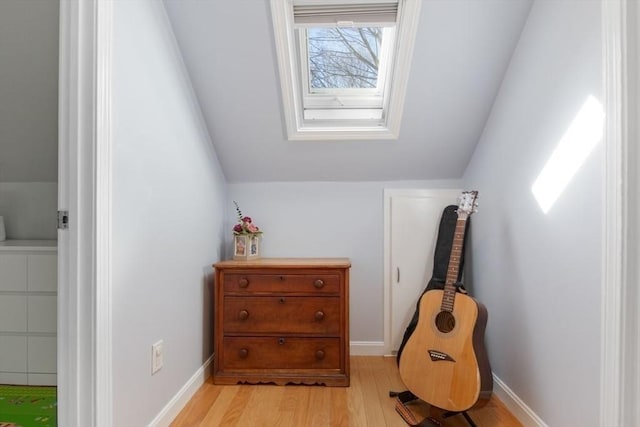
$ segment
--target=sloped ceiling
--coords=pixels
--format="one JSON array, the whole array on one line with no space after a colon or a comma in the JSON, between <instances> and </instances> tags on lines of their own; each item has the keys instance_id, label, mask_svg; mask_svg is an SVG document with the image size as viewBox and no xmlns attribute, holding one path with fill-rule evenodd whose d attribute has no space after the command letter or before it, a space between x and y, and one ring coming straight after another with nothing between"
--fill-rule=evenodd
<instances>
[{"instance_id":1,"label":"sloped ceiling","mask_svg":"<svg viewBox=\"0 0 640 427\"><path fill-rule=\"evenodd\" d=\"M479 139L531 6L531 0L423 0L420 20L399 139L390 141L290 141L286 138L269 0L164 0L166 8L212 140L228 182L303 181L366 181L456 179L461 177Z\"/></svg>"}]
</instances>

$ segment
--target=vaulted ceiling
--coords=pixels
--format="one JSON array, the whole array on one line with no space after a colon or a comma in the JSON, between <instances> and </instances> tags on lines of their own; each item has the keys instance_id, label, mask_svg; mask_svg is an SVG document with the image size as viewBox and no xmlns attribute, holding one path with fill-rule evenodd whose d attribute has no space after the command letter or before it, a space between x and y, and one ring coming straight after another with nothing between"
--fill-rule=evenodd
<instances>
[{"instance_id":1,"label":"vaulted ceiling","mask_svg":"<svg viewBox=\"0 0 640 427\"><path fill-rule=\"evenodd\" d=\"M286 135L269 0L164 0L165 5L206 123L228 182L301 181L366 181L456 179L461 177L480 137L530 9L531 0L423 0L419 27L415 45L400 135L396 141L288 141Z\"/></svg>"}]
</instances>

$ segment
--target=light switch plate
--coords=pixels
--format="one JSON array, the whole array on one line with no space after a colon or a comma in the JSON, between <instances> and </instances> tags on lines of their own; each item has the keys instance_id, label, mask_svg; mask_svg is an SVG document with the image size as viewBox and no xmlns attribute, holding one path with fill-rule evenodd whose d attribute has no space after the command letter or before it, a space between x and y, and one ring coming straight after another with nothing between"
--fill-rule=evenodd
<instances>
[{"instance_id":1,"label":"light switch plate","mask_svg":"<svg viewBox=\"0 0 640 427\"><path fill-rule=\"evenodd\" d=\"M163 358L164 354L163 351L164 349L163 340L160 340L152 345L152 375L158 372L163 366Z\"/></svg>"}]
</instances>

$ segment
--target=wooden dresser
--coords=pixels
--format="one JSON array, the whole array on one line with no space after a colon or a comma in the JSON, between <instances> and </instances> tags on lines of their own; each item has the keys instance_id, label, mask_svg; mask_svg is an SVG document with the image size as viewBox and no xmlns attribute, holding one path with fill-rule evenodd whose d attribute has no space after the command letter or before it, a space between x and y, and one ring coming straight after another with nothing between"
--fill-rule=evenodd
<instances>
[{"instance_id":1,"label":"wooden dresser","mask_svg":"<svg viewBox=\"0 0 640 427\"><path fill-rule=\"evenodd\" d=\"M214 384L254 383L297 384L323 384L329 386L349 386L349 275L350 261L346 258L262 258L250 261L225 261L214 264L216 284L214 296L215 317L214 338Z\"/></svg>"}]
</instances>

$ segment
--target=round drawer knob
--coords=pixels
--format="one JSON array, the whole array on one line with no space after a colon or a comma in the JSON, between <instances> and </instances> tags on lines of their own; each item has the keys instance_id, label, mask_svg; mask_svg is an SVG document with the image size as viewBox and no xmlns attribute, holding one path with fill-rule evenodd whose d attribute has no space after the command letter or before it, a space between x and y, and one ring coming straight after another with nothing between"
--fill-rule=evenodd
<instances>
[{"instance_id":1,"label":"round drawer knob","mask_svg":"<svg viewBox=\"0 0 640 427\"><path fill-rule=\"evenodd\" d=\"M248 287L249 283L249 280L246 278L241 278L238 283L239 285L239 287L244 288Z\"/></svg>"},{"instance_id":2,"label":"round drawer knob","mask_svg":"<svg viewBox=\"0 0 640 427\"><path fill-rule=\"evenodd\" d=\"M280 345L284 345L285 343L285 338L279 338L278 340L278 344Z\"/></svg>"},{"instance_id":3,"label":"round drawer knob","mask_svg":"<svg viewBox=\"0 0 640 427\"><path fill-rule=\"evenodd\" d=\"M318 289L322 289L320 288L324 287L324 281L320 279L318 279L314 281L314 286Z\"/></svg>"},{"instance_id":4,"label":"round drawer knob","mask_svg":"<svg viewBox=\"0 0 640 427\"><path fill-rule=\"evenodd\" d=\"M317 350L315 354L315 356L317 360L321 360L325 358L325 352L322 350Z\"/></svg>"},{"instance_id":5,"label":"round drawer knob","mask_svg":"<svg viewBox=\"0 0 640 427\"><path fill-rule=\"evenodd\" d=\"M282 304L284 304L286 300L284 299L286 298L282 297L279 299L279 303Z\"/></svg>"},{"instance_id":6,"label":"round drawer knob","mask_svg":"<svg viewBox=\"0 0 640 427\"><path fill-rule=\"evenodd\" d=\"M315 317L316 321L322 321L325 317L325 313L322 311L318 311L315 313Z\"/></svg>"},{"instance_id":7,"label":"round drawer knob","mask_svg":"<svg viewBox=\"0 0 640 427\"><path fill-rule=\"evenodd\" d=\"M249 312L246 310L241 310L238 315L238 317L240 320L244 320L248 319L249 315Z\"/></svg>"},{"instance_id":8,"label":"round drawer knob","mask_svg":"<svg viewBox=\"0 0 640 427\"><path fill-rule=\"evenodd\" d=\"M249 350L245 348L241 348L240 350L239 348L238 354L239 358L243 359L246 358L247 358Z\"/></svg>"}]
</instances>

